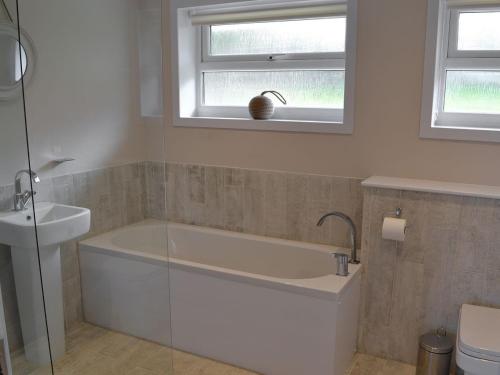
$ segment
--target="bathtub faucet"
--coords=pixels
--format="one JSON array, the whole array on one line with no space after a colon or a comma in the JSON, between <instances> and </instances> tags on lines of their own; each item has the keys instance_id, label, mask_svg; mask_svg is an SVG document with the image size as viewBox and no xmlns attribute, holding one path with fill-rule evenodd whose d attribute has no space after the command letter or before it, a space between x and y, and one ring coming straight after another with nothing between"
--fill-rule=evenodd
<instances>
[{"instance_id":1,"label":"bathtub faucet","mask_svg":"<svg viewBox=\"0 0 500 375\"><path fill-rule=\"evenodd\" d=\"M321 217L317 224L318 227L322 226L327 218L331 216L333 217L337 217L341 219L349 225L350 229L350 233L352 245L350 264L357 264L361 263L357 259L357 232L356 227L352 219L347 215L341 212L335 211L324 215Z\"/></svg>"}]
</instances>

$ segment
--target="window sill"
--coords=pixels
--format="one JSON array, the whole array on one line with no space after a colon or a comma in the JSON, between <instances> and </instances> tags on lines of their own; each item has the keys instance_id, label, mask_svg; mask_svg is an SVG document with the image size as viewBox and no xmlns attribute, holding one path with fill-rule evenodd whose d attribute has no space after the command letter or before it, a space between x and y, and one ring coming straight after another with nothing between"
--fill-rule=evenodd
<instances>
[{"instance_id":1,"label":"window sill","mask_svg":"<svg viewBox=\"0 0 500 375\"><path fill-rule=\"evenodd\" d=\"M463 126L457 127L450 124L447 125L443 124L429 126L421 129L420 134L421 138L450 140L465 141L487 142L498 143L500 142L500 129L493 129L487 127L483 128L476 126L470 128Z\"/></svg>"},{"instance_id":2,"label":"window sill","mask_svg":"<svg viewBox=\"0 0 500 375\"><path fill-rule=\"evenodd\" d=\"M500 142L500 130L499 126L500 120L500 115L476 114L439 113L431 126L423 124L421 131L421 138L429 138L444 139L466 141L491 142Z\"/></svg>"},{"instance_id":3,"label":"window sill","mask_svg":"<svg viewBox=\"0 0 500 375\"><path fill-rule=\"evenodd\" d=\"M225 118L203 117L185 117L174 119L174 127L201 128L224 129L264 131L296 132L305 133L322 133L345 134L353 134L353 128L351 125L340 122L313 121L272 119L268 120L257 120L246 118Z\"/></svg>"}]
</instances>

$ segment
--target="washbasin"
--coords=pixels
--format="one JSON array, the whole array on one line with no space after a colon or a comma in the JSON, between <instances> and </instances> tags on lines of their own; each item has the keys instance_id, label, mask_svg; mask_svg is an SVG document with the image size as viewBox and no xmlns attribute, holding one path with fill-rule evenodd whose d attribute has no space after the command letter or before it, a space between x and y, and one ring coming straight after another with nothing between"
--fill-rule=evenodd
<instances>
[{"instance_id":1,"label":"washbasin","mask_svg":"<svg viewBox=\"0 0 500 375\"><path fill-rule=\"evenodd\" d=\"M64 315L60 247L61 243L75 239L89 231L91 214L89 209L45 202L35 203L35 213L32 206L27 209L19 211L0 212L0 243L10 245L18 305L24 344L24 355L28 361L38 365L46 365L64 356L65 347ZM35 216L37 232L35 236ZM42 290L40 282L44 285Z\"/></svg>"},{"instance_id":2,"label":"washbasin","mask_svg":"<svg viewBox=\"0 0 500 375\"><path fill-rule=\"evenodd\" d=\"M35 203L35 216L32 207L23 211L12 211L0 213L0 243L12 246L24 248L32 248L36 247L36 240L34 228L34 219L36 215L38 241L38 245L42 247L56 245L76 238L86 233L90 230L90 210L83 208L45 202Z\"/></svg>"}]
</instances>

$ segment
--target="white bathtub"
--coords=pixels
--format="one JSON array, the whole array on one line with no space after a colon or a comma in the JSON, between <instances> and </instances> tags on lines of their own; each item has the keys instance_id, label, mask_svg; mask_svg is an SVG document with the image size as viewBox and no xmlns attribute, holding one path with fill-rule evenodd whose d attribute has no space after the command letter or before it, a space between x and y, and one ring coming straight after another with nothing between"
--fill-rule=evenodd
<instances>
[{"instance_id":1,"label":"white bathtub","mask_svg":"<svg viewBox=\"0 0 500 375\"><path fill-rule=\"evenodd\" d=\"M343 375L349 364L355 351L360 293L360 265L350 265L350 277L335 276L335 262L328 253L341 250L332 247L282 240L186 225L147 220L141 223L116 230L81 242L80 249L83 300L85 317L89 322L255 371L267 375ZM169 242L167 258L166 226Z\"/></svg>"}]
</instances>

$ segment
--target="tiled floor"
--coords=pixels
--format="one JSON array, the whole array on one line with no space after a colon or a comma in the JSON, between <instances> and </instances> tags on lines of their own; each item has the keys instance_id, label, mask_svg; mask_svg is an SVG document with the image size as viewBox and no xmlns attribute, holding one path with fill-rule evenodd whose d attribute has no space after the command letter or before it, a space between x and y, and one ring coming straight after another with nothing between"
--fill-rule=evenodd
<instances>
[{"instance_id":1,"label":"tiled floor","mask_svg":"<svg viewBox=\"0 0 500 375\"><path fill-rule=\"evenodd\" d=\"M177 351L173 351L163 346L104 329L88 324L82 324L69 332L67 338L67 354L54 365L55 374L62 375L174 375L257 375L256 373ZM414 375L415 367L366 355L357 354L351 368L347 375ZM19 355L13 358L14 375L47 375L51 373L49 368L36 368L26 362L23 355Z\"/></svg>"},{"instance_id":2,"label":"tiled floor","mask_svg":"<svg viewBox=\"0 0 500 375\"><path fill-rule=\"evenodd\" d=\"M255 375L255 373L178 351L173 351L166 347L122 334L103 329L89 324L83 323L76 328L68 332L66 344L66 355L54 364L54 374L59 375L171 375ZM51 374L50 368L37 368L27 362L21 354L13 359L14 375L47 375Z\"/></svg>"},{"instance_id":3,"label":"tiled floor","mask_svg":"<svg viewBox=\"0 0 500 375\"><path fill-rule=\"evenodd\" d=\"M414 366L394 361L384 359L363 354L356 354L356 355L351 368L346 375L414 375L416 370Z\"/></svg>"}]
</instances>

